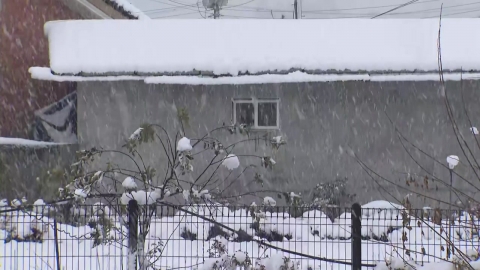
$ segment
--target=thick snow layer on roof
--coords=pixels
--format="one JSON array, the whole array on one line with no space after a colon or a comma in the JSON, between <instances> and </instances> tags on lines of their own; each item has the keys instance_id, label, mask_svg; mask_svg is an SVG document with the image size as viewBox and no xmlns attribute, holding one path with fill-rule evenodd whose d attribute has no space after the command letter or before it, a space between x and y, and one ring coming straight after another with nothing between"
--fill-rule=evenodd
<instances>
[{"instance_id":1,"label":"thick snow layer on roof","mask_svg":"<svg viewBox=\"0 0 480 270\"><path fill-rule=\"evenodd\" d=\"M63 82L68 81L82 82L91 81L113 81L136 80L142 80L148 84L169 84L192 85L223 85L262 84L285 83L316 82L349 81L439 81L439 75L435 73L417 74L402 74L380 75L358 74L359 75L315 74L308 74L298 71L283 75L277 74L271 74L251 76L222 77L216 78L192 76L153 76L149 77L139 76L101 76L91 77L54 75L49 68L41 67L33 67L29 69L32 78L40 80L55 81ZM449 73L444 75L444 81L459 81L463 78L465 80L480 80L480 73Z\"/></svg>"},{"instance_id":2,"label":"thick snow layer on roof","mask_svg":"<svg viewBox=\"0 0 480 270\"><path fill-rule=\"evenodd\" d=\"M115 3L119 6L123 8L124 10L128 12L132 15L136 17L140 20L150 20L150 17L148 16L135 6L127 0L110 0Z\"/></svg>"},{"instance_id":3,"label":"thick snow layer on roof","mask_svg":"<svg viewBox=\"0 0 480 270\"><path fill-rule=\"evenodd\" d=\"M433 71L438 69L437 52L438 19L410 19L388 20L342 19L338 20L92 20L48 22L44 28L49 41L51 70L58 74L78 74L82 73L105 74L155 74L199 71L235 75L246 72L253 73L284 71L294 69L314 70L389 71ZM444 70L480 70L480 37L475 31L480 28L480 19L443 19L442 24L442 57Z\"/></svg>"}]
</instances>

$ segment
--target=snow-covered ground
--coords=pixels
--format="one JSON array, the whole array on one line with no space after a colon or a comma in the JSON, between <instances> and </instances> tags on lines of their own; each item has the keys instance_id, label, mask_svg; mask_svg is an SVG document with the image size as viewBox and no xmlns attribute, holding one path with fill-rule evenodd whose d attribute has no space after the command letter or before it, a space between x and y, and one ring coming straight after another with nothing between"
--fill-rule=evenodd
<instances>
[{"instance_id":1,"label":"snow-covered ground","mask_svg":"<svg viewBox=\"0 0 480 270\"><path fill-rule=\"evenodd\" d=\"M409 2L408 0L364 0L360 1L352 0L297 0L302 11L302 17L306 19L356 18L370 18ZM438 17L443 2L443 13L445 17L452 17L474 18L480 16L480 2L472 0L420 0L382 16L381 18L421 18ZM293 6L294 0L229 0L227 5L221 9L221 19L240 19L247 18L270 19L278 19L285 18L290 20L293 16ZM154 19L199 18L210 18L214 12L204 10L201 0L122 0L128 1L148 16Z\"/></svg>"},{"instance_id":2,"label":"snow-covered ground","mask_svg":"<svg viewBox=\"0 0 480 270\"><path fill-rule=\"evenodd\" d=\"M346 261L351 259L350 223L351 219L350 213L344 213L332 222L325 214L317 210L304 213L301 217L294 218L286 213L275 213L265 212L255 229L250 225L256 222L245 209L233 211L226 208L205 208L189 207L188 210L213 219L220 223L243 232L232 234L228 231L196 217L178 212L175 216L154 218L146 244L147 250L154 250L157 260L151 259L153 269L177 269L182 266L187 269L202 268L203 261L208 261L212 246L216 240L225 244L228 254L234 254L238 251L246 252L253 261L280 253L301 264L301 269L351 269L348 266L304 258L262 246L251 240L253 236L277 247L318 257ZM405 223L400 210L396 209L391 203L390 210L365 210L362 219L362 262L371 264L384 261L392 256L411 259L417 263L438 262L446 257L447 244L439 232L448 229L445 223L441 226L429 221L423 222L412 217L409 223ZM0 269L56 269L54 232L52 220L45 217L34 216L33 212L27 213L16 213L0 218ZM105 244L92 248L94 240L90 239L90 233L94 231L88 226L75 227L62 224L58 225L59 248L61 269L125 269L127 258L127 229L114 220L116 230L110 230L111 244ZM476 232L477 220L464 215L457 219L452 229L455 246L464 252L475 253L480 243ZM11 235L26 239L33 229L44 232L42 243L11 241ZM389 206L386 202L378 202L374 205Z\"/></svg>"}]
</instances>

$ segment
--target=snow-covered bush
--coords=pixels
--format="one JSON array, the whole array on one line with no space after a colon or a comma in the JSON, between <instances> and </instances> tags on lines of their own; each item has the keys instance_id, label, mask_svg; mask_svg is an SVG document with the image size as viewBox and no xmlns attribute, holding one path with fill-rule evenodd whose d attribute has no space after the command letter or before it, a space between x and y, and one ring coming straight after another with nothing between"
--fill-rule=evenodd
<instances>
[{"instance_id":1,"label":"snow-covered bush","mask_svg":"<svg viewBox=\"0 0 480 270\"><path fill-rule=\"evenodd\" d=\"M113 231L115 228L115 215L111 211L108 205L106 205L100 202L98 202L93 205L92 214L88 221L88 226L93 230L90 234L93 241L93 247L103 244L107 244L112 242L114 240Z\"/></svg>"},{"instance_id":2,"label":"snow-covered bush","mask_svg":"<svg viewBox=\"0 0 480 270\"><path fill-rule=\"evenodd\" d=\"M37 214L32 212L20 211L16 211L12 212L8 212L0 218L0 229L7 231L7 237L6 242L13 240L21 242L42 242L44 238L45 234L48 234L49 228L49 220Z\"/></svg>"},{"instance_id":3,"label":"snow-covered bush","mask_svg":"<svg viewBox=\"0 0 480 270\"><path fill-rule=\"evenodd\" d=\"M213 240L213 243L208 251L209 257L205 262L198 270L229 270L244 269L246 270L251 269L252 262L250 257L249 257L248 253L241 251L237 251L229 254L227 246L227 239L220 237L218 237Z\"/></svg>"},{"instance_id":4,"label":"snow-covered bush","mask_svg":"<svg viewBox=\"0 0 480 270\"><path fill-rule=\"evenodd\" d=\"M224 126L210 131L199 139L190 139L185 135L185 131L177 132L172 136L160 125L144 124L133 132L128 138L122 150L107 150L95 148L84 150L78 152L78 161L72 165L71 178L68 185L60 191L60 198L74 199L71 203L74 210L92 197L110 195L112 205L120 202L119 212L126 212L130 201L135 200L139 206L137 210L139 219L139 233L137 256L139 260L139 269L146 270L145 254L158 254L158 252L146 252L144 246L157 205L169 206L166 201L169 197L177 195L183 196L184 202L191 205L208 204L224 201L224 193L226 188L220 189L219 183L229 183L241 176L245 171L237 170L241 165L241 161L232 151L241 147L236 144L226 146L214 137L213 132L223 132L227 130L238 130L242 133L247 130L234 126ZM105 212L97 213L87 220L94 230L92 234L95 240L95 245L108 243L111 239L107 236L111 230L112 221ZM159 149L165 157L166 163L161 169L165 171L162 175L157 175L156 169L149 166L149 161L143 158L139 146L151 143L155 141L159 142ZM105 169L92 171L93 162L103 153L118 154L131 160L136 169L124 169L115 164L108 163ZM232 233L221 229L226 234L218 234L218 227L208 225L196 230L191 226L177 226L184 238L194 239L207 237L212 237L216 234L235 238ZM263 136L239 141L240 143L264 141L276 149L286 142L282 139L269 140L270 136ZM204 152L208 153L211 157L210 164L203 168L195 168L195 155ZM222 262L219 266L226 267L233 263L238 266L244 265L247 260L239 259L240 253L235 256L231 255L228 260ZM261 166L271 168L276 162L269 156L258 157L258 162ZM183 122L189 119L182 108L180 120L182 129L188 125ZM203 217L212 218L207 213L195 212L189 219ZM218 169L229 171L225 179L218 179ZM186 211L177 205L170 205L179 212ZM269 207L275 206L275 200L267 200ZM67 215L74 211L70 209L64 209ZM241 233L240 228L235 228L238 237ZM255 166L247 164L245 168L253 169ZM72 216L88 216L88 212L77 215ZM126 224L125 220L121 220L119 224ZM248 232L252 228L241 228ZM203 149L197 148L203 143Z\"/></svg>"},{"instance_id":5,"label":"snow-covered bush","mask_svg":"<svg viewBox=\"0 0 480 270\"><path fill-rule=\"evenodd\" d=\"M275 254L270 257L259 260L255 262L254 270L300 270L300 264L301 263L292 261L290 258L286 257L281 254L277 253L278 254Z\"/></svg>"},{"instance_id":6,"label":"snow-covered bush","mask_svg":"<svg viewBox=\"0 0 480 270\"><path fill-rule=\"evenodd\" d=\"M350 206L357 194L350 194L347 190L347 186L348 178L339 178L331 182L320 183L314 188L309 206L319 209L322 209L325 214L330 217L332 221L342 213L342 207Z\"/></svg>"},{"instance_id":7,"label":"snow-covered bush","mask_svg":"<svg viewBox=\"0 0 480 270\"><path fill-rule=\"evenodd\" d=\"M417 265L410 259L403 258L390 256L383 261L377 262L376 270L412 270L416 269Z\"/></svg>"}]
</instances>

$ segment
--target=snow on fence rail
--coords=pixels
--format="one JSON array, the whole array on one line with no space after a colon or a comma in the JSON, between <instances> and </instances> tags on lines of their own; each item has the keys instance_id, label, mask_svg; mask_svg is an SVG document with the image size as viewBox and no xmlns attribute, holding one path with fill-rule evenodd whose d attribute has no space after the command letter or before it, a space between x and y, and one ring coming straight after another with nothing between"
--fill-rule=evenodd
<instances>
[{"instance_id":1,"label":"snow on fence rail","mask_svg":"<svg viewBox=\"0 0 480 270\"><path fill-rule=\"evenodd\" d=\"M145 242L145 254L149 269L210 269L211 264L226 254L252 262L264 262L269 259L289 257L292 262L299 265L298 269L351 269L349 265L333 263L281 252L272 247L276 247L312 256L351 263L351 228L351 209L334 207L321 209L294 207L241 207L213 205L191 205L181 207L184 211L175 211L169 206L141 209L140 218L147 209L155 212L150 224L150 229ZM29 208L16 211L3 212L0 204L0 269L57 269L57 260L63 269L127 269L128 239L129 234L127 208L122 205L106 205L100 204L76 206L69 204L48 206L39 201ZM400 208L394 209L363 208L361 220L362 264L375 264L393 256L411 259L419 265L429 262L437 262L447 258L447 246L446 239L450 237L457 248L468 254L479 247L477 218L461 211L433 210L418 209L406 211ZM258 244L258 240L268 243L270 247ZM233 229L234 233L217 224ZM206 221L205 218L216 222Z\"/></svg>"}]
</instances>

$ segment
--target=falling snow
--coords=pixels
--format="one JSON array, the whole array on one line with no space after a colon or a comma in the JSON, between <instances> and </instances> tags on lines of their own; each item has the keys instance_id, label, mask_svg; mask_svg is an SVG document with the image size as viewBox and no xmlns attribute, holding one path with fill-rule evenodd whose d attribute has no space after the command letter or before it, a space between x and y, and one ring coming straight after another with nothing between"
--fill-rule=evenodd
<instances>
[{"instance_id":1,"label":"falling snow","mask_svg":"<svg viewBox=\"0 0 480 270\"><path fill-rule=\"evenodd\" d=\"M0 162L0 195L7 198L0 201L0 269L57 269L55 246L60 252L58 269L87 269L132 268L142 251L132 253L128 248L125 208L133 199L140 205L191 204L185 208L234 227L235 234L214 223L186 213L156 213L144 246L150 248L160 240L162 253L151 267L212 270L220 262L253 263L248 269L347 269L351 267L274 251L252 241L238 241L240 232L255 240L264 241L259 232L280 237L281 241L265 241L275 246L309 255L351 262L350 209L331 215L328 205L343 206L371 201L362 205L362 245L369 244L362 257L376 263L376 270L398 269L439 270L452 270L463 260L456 254L444 263L446 239L439 235L449 229L450 240L467 256L473 269L480 269L478 231L478 204L470 196L475 193L478 149L477 137L478 93L475 88L480 77L480 38L473 29L480 28L479 19L451 19L455 17L479 17L470 0L446 0L439 40L439 15L441 3L421 1L400 6L392 0L338 1L291 0L231 1L220 10L220 20L212 20L212 10L203 8L202 1L186 0L171 3L145 0L117 0L99 1L136 16L138 20L69 20L108 16L85 0L79 13L77 5L0 0L0 50ZM450 202L460 211L452 229L445 220L427 220L422 227L417 216L411 216L407 227L403 216L414 206L427 217ZM66 225L50 215L72 202L70 212L76 218ZM345 179L345 189L334 187L329 201L315 188L339 180ZM91 190L105 192L122 206L105 205L105 198L92 198ZM294 3L299 5L301 19L344 18L337 20L278 20L292 18ZM209 258L215 240L226 248L224 254ZM221 208L214 216L212 209L201 213L196 201ZM103 219L92 214L111 218L112 232L106 233ZM112 239L95 247L94 235ZM261 122L272 117L277 128L262 126ZM54 225L58 225L58 243L52 244ZM453 131L448 106L447 99L452 98ZM439 77L439 44L444 74ZM62 186L74 174L76 185ZM295 211L277 212L288 203ZM413 250L409 257L401 256L398 250ZM450 176L454 186L439 185ZM81 207L82 202L95 203L89 210ZM31 243L32 232L43 238ZM272 20L230 20L245 17ZM263 104L265 100L278 102L275 107ZM218 231L223 236L209 237L211 231ZM310 211L292 213L306 205ZM67 133L71 135L66 141L57 139ZM176 167L172 174L165 174L165 169ZM52 205L51 198L66 200ZM233 210L235 204L251 206ZM393 9L375 20L371 17ZM415 264L427 258L433 263ZM157 20L170 17L188 20ZM208 144L198 140L205 134ZM185 235L195 235L195 239L184 239ZM454 191L452 203L446 198ZM88 152L81 161L73 160ZM155 143L147 142L153 133Z\"/></svg>"}]
</instances>

